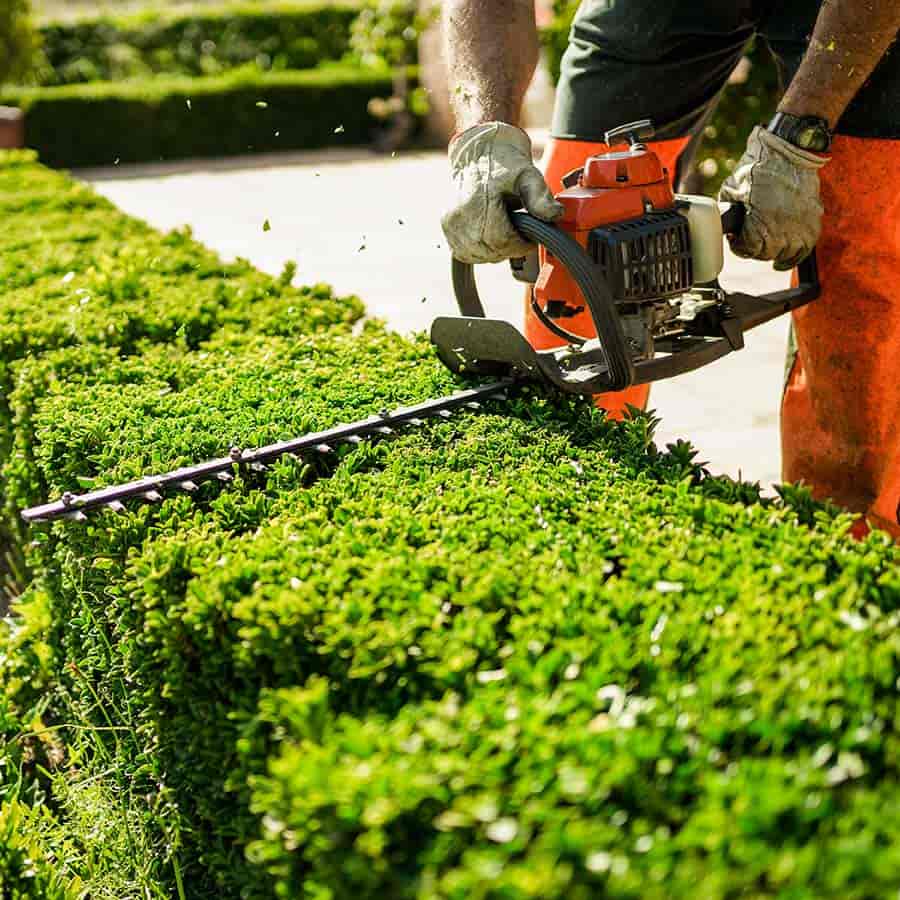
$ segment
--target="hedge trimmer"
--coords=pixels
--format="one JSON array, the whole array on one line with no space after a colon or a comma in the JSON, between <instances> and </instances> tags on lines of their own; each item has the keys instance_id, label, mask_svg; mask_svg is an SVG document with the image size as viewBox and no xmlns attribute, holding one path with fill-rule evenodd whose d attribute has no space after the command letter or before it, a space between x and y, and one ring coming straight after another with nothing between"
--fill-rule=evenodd
<instances>
[{"instance_id":1,"label":"hedge trimmer","mask_svg":"<svg viewBox=\"0 0 900 900\"><path fill-rule=\"evenodd\" d=\"M810 302L818 296L819 288L814 255L798 268L798 286L761 296L724 292L717 280L723 266L723 235L740 231L744 207L732 206L724 215L710 198L673 194L668 175L655 154L640 142L653 134L649 121L639 121L607 133L606 142L610 147L626 139L629 147L588 157L583 167L566 175L558 198L566 212L555 226L522 212L510 212L516 228L538 246L528 258L510 261L514 278L529 284L531 309L550 349L536 349L511 323L486 318L471 265L453 260L453 285L461 316L436 318L430 336L441 361L454 372L492 378L488 383L443 397L257 449L232 448L228 456L123 484L79 494L66 493L57 501L25 510L22 517L31 524L58 519L82 520L94 509L121 511L129 500L160 502L169 491L193 492L205 480L231 481L236 467L260 471L282 457L332 453L340 443L354 444L420 425L430 418L451 416L457 411L477 408L522 383L539 382L563 393L593 395L657 381L700 368L744 346L744 332Z\"/></svg>"}]
</instances>

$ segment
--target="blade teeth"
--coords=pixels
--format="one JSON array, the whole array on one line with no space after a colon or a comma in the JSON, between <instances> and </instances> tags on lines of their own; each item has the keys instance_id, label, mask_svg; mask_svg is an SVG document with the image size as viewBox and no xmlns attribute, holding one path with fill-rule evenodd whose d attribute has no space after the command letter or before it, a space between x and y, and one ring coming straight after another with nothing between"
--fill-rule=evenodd
<instances>
[{"instance_id":1,"label":"blade teeth","mask_svg":"<svg viewBox=\"0 0 900 900\"><path fill-rule=\"evenodd\" d=\"M280 450L277 445L257 450L246 450L236 445L231 447L226 458L133 482L112 491L100 490L81 495L68 492L63 494L60 503L52 505L51 511L41 517L39 507L22 511L26 521L50 521L56 517L81 522L87 521L89 517L86 513L96 508L104 508L120 514L128 510L123 500L140 499L153 503L163 502L168 488L172 487L190 493L199 491L198 482L211 477L225 483L233 482L242 465L256 472L266 471L273 461L284 456L296 461L306 461L310 451L322 454L333 454L339 444L358 445L377 435L389 436L401 433L405 428L423 426L434 418L449 419L462 410L481 410L487 401L506 401L518 388L510 378L494 385L485 385L477 390L424 402L418 407L401 407L392 412L387 409L359 422L336 426L321 443L310 446L307 442L309 435L293 440L290 444L303 446L302 450ZM118 494L122 500L103 500L103 495ZM338 436L344 429L351 433ZM213 471L221 466L223 471Z\"/></svg>"}]
</instances>

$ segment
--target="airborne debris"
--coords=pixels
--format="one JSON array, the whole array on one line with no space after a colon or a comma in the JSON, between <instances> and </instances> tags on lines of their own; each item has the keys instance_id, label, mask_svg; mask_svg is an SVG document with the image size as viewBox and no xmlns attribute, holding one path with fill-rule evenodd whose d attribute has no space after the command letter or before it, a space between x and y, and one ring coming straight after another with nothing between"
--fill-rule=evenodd
<instances>
[{"instance_id":1,"label":"airborne debris","mask_svg":"<svg viewBox=\"0 0 900 900\"><path fill-rule=\"evenodd\" d=\"M257 101L256 103L256 107L262 109L267 109L268 107L268 103L264 101Z\"/></svg>"},{"instance_id":2,"label":"airborne debris","mask_svg":"<svg viewBox=\"0 0 900 900\"><path fill-rule=\"evenodd\" d=\"M336 134L344 133L345 129L343 125L340 125L335 128L333 133Z\"/></svg>"},{"instance_id":3,"label":"airborne debris","mask_svg":"<svg viewBox=\"0 0 900 900\"><path fill-rule=\"evenodd\" d=\"M190 111L192 110L192 101L189 99L187 99L186 102L187 109Z\"/></svg>"},{"instance_id":4,"label":"airborne debris","mask_svg":"<svg viewBox=\"0 0 900 900\"><path fill-rule=\"evenodd\" d=\"M518 832L518 825L515 819L507 817L498 820L488 825L485 831L488 838L497 843L507 843L513 840L516 836Z\"/></svg>"},{"instance_id":5,"label":"airborne debris","mask_svg":"<svg viewBox=\"0 0 900 900\"><path fill-rule=\"evenodd\" d=\"M684 589L684 585L679 582L673 582L662 580L658 580L654 585L655 590L661 593L681 593Z\"/></svg>"}]
</instances>

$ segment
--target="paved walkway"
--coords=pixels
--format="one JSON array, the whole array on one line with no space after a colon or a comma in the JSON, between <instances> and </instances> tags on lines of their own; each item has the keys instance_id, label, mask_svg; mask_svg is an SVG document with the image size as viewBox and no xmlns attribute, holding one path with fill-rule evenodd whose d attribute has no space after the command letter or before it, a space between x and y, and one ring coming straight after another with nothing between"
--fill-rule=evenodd
<instances>
[{"instance_id":1,"label":"paved walkway","mask_svg":"<svg viewBox=\"0 0 900 900\"><path fill-rule=\"evenodd\" d=\"M365 301L370 312L401 332L427 328L435 315L456 312L449 277L449 256L438 220L450 196L444 155L436 152L382 157L359 151L321 152L154 166L139 166L79 173L123 209L163 229L189 224L197 238L227 257L243 256L264 270L277 274L288 259L298 263L298 282L328 281L341 293L358 293ZM779 479L778 410L787 323L780 319L749 334L747 349L700 371L654 386L650 402L664 420L658 435L660 445L680 437L692 440L713 470L769 484ZM511 280L505 265L481 267L479 283L490 310L513 321L520 319L521 286ZM786 278L765 265L730 258L722 282L732 287L757 294L786 286Z\"/></svg>"}]
</instances>

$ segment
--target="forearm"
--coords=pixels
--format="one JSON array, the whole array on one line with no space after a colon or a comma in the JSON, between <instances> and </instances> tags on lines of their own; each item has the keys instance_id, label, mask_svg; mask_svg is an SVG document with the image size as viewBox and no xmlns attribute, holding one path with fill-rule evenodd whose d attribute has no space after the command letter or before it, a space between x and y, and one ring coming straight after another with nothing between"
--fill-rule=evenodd
<instances>
[{"instance_id":1,"label":"forearm","mask_svg":"<svg viewBox=\"0 0 900 900\"><path fill-rule=\"evenodd\" d=\"M458 131L483 122L496 120L518 124L523 99L536 67L539 50L533 0L449 0L444 5L444 31L451 100Z\"/></svg>"},{"instance_id":2,"label":"forearm","mask_svg":"<svg viewBox=\"0 0 900 900\"><path fill-rule=\"evenodd\" d=\"M800 116L816 116L826 119L832 128L894 40L900 27L900 2L896 0L823 0L808 50L779 107L780 111Z\"/></svg>"}]
</instances>

